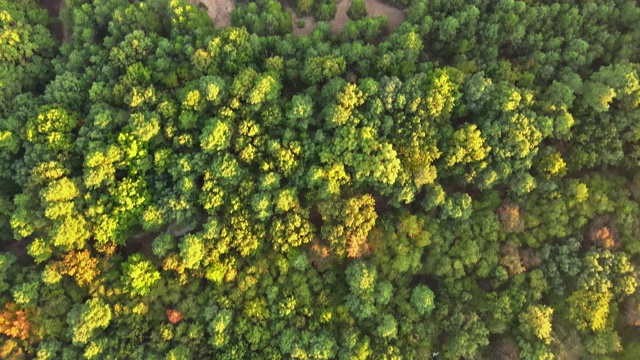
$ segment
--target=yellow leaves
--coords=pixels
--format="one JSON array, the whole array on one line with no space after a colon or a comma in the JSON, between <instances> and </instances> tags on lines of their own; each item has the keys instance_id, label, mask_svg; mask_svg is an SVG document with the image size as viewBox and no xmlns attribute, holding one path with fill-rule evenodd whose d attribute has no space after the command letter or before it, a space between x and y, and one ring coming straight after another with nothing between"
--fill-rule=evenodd
<instances>
[{"instance_id":1,"label":"yellow leaves","mask_svg":"<svg viewBox=\"0 0 640 360\"><path fill-rule=\"evenodd\" d=\"M108 164L114 163L120 159L121 153L118 147L111 145L106 148L106 149L95 151L87 155L85 159L85 165L90 168L102 166Z\"/></svg>"},{"instance_id":2,"label":"yellow leaves","mask_svg":"<svg viewBox=\"0 0 640 360\"><path fill-rule=\"evenodd\" d=\"M446 71L440 71L436 76L429 92L426 98L427 110L429 115L436 118L442 116L440 115L450 113L455 101L454 91L456 90L456 85L451 80Z\"/></svg>"},{"instance_id":3,"label":"yellow leaves","mask_svg":"<svg viewBox=\"0 0 640 360\"><path fill-rule=\"evenodd\" d=\"M337 96L337 104L331 104L327 111L327 120L334 126L340 126L345 124L351 119L352 110L364 103L365 98L361 90L354 84L347 84L341 92Z\"/></svg>"},{"instance_id":4,"label":"yellow leaves","mask_svg":"<svg viewBox=\"0 0 640 360\"><path fill-rule=\"evenodd\" d=\"M61 179L54 181L48 186L43 190L41 194L45 202L55 202L68 201L72 200L80 195L75 183L65 177Z\"/></svg>"},{"instance_id":5,"label":"yellow leaves","mask_svg":"<svg viewBox=\"0 0 640 360\"><path fill-rule=\"evenodd\" d=\"M51 233L51 237L53 245L65 249L80 248L84 247L85 242L91 235L88 229L88 224L83 216L77 214L74 216L65 217L63 221L57 223Z\"/></svg>"},{"instance_id":6,"label":"yellow leaves","mask_svg":"<svg viewBox=\"0 0 640 360\"><path fill-rule=\"evenodd\" d=\"M401 38L403 43L403 46L405 49L414 50L420 51L422 49L422 45L423 45L419 35L413 31L406 34L406 35Z\"/></svg>"},{"instance_id":7,"label":"yellow leaves","mask_svg":"<svg viewBox=\"0 0 640 360\"><path fill-rule=\"evenodd\" d=\"M506 101L503 105L503 110L506 111L514 111L519 105L522 98L520 94L517 90L513 89L511 89L509 96Z\"/></svg>"},{"instance_id":8,"label":"yellow leaves","mask_svg":"<svg viewBox=\"0 0 640 360\"><path fill-rule=\"evenodd\" d=\"M263 298L258 298L247 302L244 309L244 313L247 317L254 318L258 320L263 321L267 320L270 316L269 311L267 308L266 300Z\"/></svg>"},{"instance_id":9,"label":"yellow leaves","mask_svg":"<svg viewBox=\"0 0 640 360\"><path fill-rule=\"evenodd\" d=\"M480 131L475 124L468 124L455 132L453 136L454 143L446 158L447 165L452 166L458 163L467 163L478 162L484 159L488 154L492 147L485 145L485 141Z\"/></svg>"},{"instance_id":10,"label":"yellow leaves","mask_svg":"<svg viewBox=\"0 0 640 360\"><path fill-rule=\"evenodd\" d=\"M210 102L213 102L217 100L222 90L220 86L221 85L219 85L215 83L210 83L206 85L205 92L205 99Z\"/></svg>"},{"instance_id":11,"label":"yellow leaves","mask_svg":"<svg viewBox=\"0 0 640 360\"><path fill-rule=\"evenodd\" d=\"M125 155L130 159L134 158L139 155L142 155L142 153L139 153L140 149L139 150L138 142L132 134L126 133L119 133L118 136L118 142L120 143L121 147L125 152Z\"/></svg>"},{"instance_id":12,"label":"yellow leaves","mask_svg":"<svg viewBox=\"0 0 640 360\"><path fill-rule=\"evenodd\" d=\"M349 182L350 178L347 174L345 170L344 165L336 163L323 171L323 176L327 182L327 187L326 191L330 194L336 195L340 193L340 188L341 184L345 184Z\"/></svg>"},{"instance_id":13,"label":"yellow leaves","mask_svg":"<svg viewBox=\"0 0 640 360\"><path fill-rule=\"evenodd\" d=\"M239 28L233 28L232 30L228 32L228 39L235 42L236 41L244 38L244 34L241 32Z\"/></svg>"},{"instance_id":14,"label":"yellow leaves","mask_svg":"<svg viewBox=\"0 0 640 360\"><path fill-rule=\"evenodd\" d=\"M363 104L365 99L361 90L354 84L349 83L345 87L340 93L337 98L338 104L346 109L350 110L354 108Z\"/></svg>"},{"instance_id":15,"label":"yellow leaves","mask_svg":"<svg viewBox=\"0 0 640 360\"><path fill-rule=\"evenodd\" d=\"M29 122L35 126L29 128L32 132L32 136L36 136L36 132L42 134L57 132L69 132L74 128L77 122L75 118L71 117L66 111L55 108L46 110L38 115L36 121L31 121ZM33 139L29 138L30 142Z\"/></svg>"},{"instance_id":16,"label":"yellow leaves","mask_svg":"<svg viewBox=\"0 0 640 360\"><path fill-rule=\"evenodd\" d=\"M332 312L330 309L322 309L320 313L320 319L319 319L321 323L327 323L331 322L333 313Z\"/></svg>"},{"instance_id":17,"label":"yellow leaves","mask_svg":"<svg viewBox=\"0 0 640 360\"><path fill-rule=\"evenodd\" d=\"M605 107L608 111L610 105L613 100L617 95L614 89L610 88L606 89L608 90L603 91L599 94L598 95L599 103L602 107L604 109Z\"/></svg>"},{"instance_id":18,"label":"yellow leaves","mask_svg":"<svg viewBox=\"0 0 640 360\"><path fill-rule=\"evenodd\" d=\"M18 138L10 131L0 131L0 148L8 149L8 151L10 151L14 153L17 152L20 147L19 144ZM0 82L0 89L2 88L2 84Z\"/></svg>"},{"instance_id":19,"label":"yellow leaves","mask_svg":"<svg viewBox=\"0 0 640 360\"><path fill-rule=\"evenodd\" d=\"M553 309L549 307L540 305L542 306L529 306L526 312L520 316L520 319L526 332L530 332L539 339L544 341L546 344L550 344L551 340Z\"/></svg>"},{"instance_id":20,"label":"yellow leaves","mask_svg":"<svg viewBox=\"0 0 640 360\"><path fill-rule=\"evenodd\" d=\"M569 318L574 324L578 330L582 330L589 329L593 331L597 331L606 329L612 295L610 292L598 292L583 290L578 290L571 295L567 300Z\"/></svg>"},{"instance_id":21,"label":"yellow leaves","mask_svg":"<svg viewBox=\"0 0 640 360\"><path fill-rule=\"evenodd\" d=\"M255 121L251 120L246 120L242 121L238 128L238 132L243 135L250 137L255 137L260 132L260 128L259 126Z\"/></svg>"},{"instance_id":22,"label":"yellow leaves","mask_svg":"<svg viewBox=\"0 0 640 360\"><path fill-rule=\"evenodd\" d=\"M16 31L9 29L4 29L4 31L0 32L0 46L5 47L3 46L8 45L11 47L13 47L19 43L20 43L20 35ZM2 56L3 59L6 56ZM9 59L4 59L7 60Z\"/></svg>"},{"instance_id":23,"label":"yellow leaves","mask_svg":"<svg viewBox=\"0 0 640 360\"><path fill-rule=\"evenodd\" d=\"M48 162L44 162L35 167L32 171L37 179L46 182L58 179L68 173L68 169L65 168L60 162L54 161L50 161Z\"/></svg>"},{"instance_id":24,"label":"yellow leaves","mask_svg":"<svg viewBox=\"0 0 640 360\"><path fill-rule=\"evenodd\" d=\"M229 146L231 138L232 130L228 123L214 118L210 120L209 124L204 129L202 134L199 139L202 149L207 152L221 151L225 149Z\"/></svg>"},{"instance_id":25,"label":"yellow leaves","mask_svg":"<svg viewBox=\"0 0 640 360\"><path fill-rule=\"evenodd\" d=\"M251 104L257 104L261 103L277 94L272 90L277 89L277 81L273 77L269 75L265 75L260 77L256 82L255 86L251 91L248 96L248 102Z\"/></svg>"},{"instance_id":26,"label":"yellow leaves","mask_svg":"<svg viewBox=\"0 0 640 360\"><path fill-rule=\"evenodd\" d=\"M185 9L185 4L183 1L175 0L171 0L169 4L171 9L175 15L177 15L179 19L183 19L182 14L184 13Z\"/></svg>"},{"instance_id":27,"label":"yellow leaves","mask_svg":"<svg viewBox=\"0 0 640 360\"><path fill-rule=\"evenodd\" d=\"M212 61L212 58L210 53L203 49L197 49L191 58L191 62L195 69L200 72L204 72L210 65ZM215 39L218 40L220 39Z\"/></svg>"},{"instance_id":28,"label":"yellow leaves","mask_svg":"<svg viewBox=\"0 0 640 360\"><path fill-rule=\"evenodd\" d=\"M150 103L154 103L156 99L155 95L155 91L153 87L149 87L145 88L134 87L129 95L126 96L125 101L130 107L134 108L138 107L142 105L146 102Z\"/></svg>"},{"instance_id":29,"label":"yellow leaves","mask_svg":"<svg viewBox=\"0 0 640 360\"><path fill-rule=\"evenodd\" d=\"M182 106L187 109L191 109L195 111L198 111L201 107L201 100L202 96L198 90L191 90L191 91L187 93L183 101L182 102Z\"/></svg>"},{"instance_id":30,"label":"yellow leaves","mask_svg":"<svg viewBox=\"0 0 640 360\"><path fill-rule=\"evenodd\" d=\"M589 189L585 183L577 182L573 184L575 185L570 186L568 190L569 194L571 200L575 200L576 203L582 203L587 201L589 197Z\"/></svg>"},{"instance_id":31,"label":"yellow leaves","mask_svg":"<svg viewBox=\"0 0 640 360\"><path fill-rule=\"evenodd\" d=\"M74 203L70 201L65 202L57 202L47 207L45 211L45 217L54 220L61 219L65 217L70 216L74 213Z\"/></svg>"},{"instance_id":32,"label":"yellow leaves","mask_svg":"<svg viewBox=\"0 0 640 360\"><path fill-rule=\"evenodd\" d=\"M542 171L550 177L556 176L560 176L566 173L566 164L559 152L554 152L543 158L540 163Z\"/></svg>"},{"instance_id":33,"label":"yellow leaves","mask_svg":"<svg viewBox=\"0 0 640 360\"><path fill-rule=\"evenodd\" d=\"M0 22L3 23L10 23L12 20L11 14L9 12L5 11L0 11Z\"/></svg>"},{"instance_id":34,"label":"yellow leaves","mask_svg":"<svg viewBox=\"0 0 640 360\"><path fill-rule=\"evenodd\" d=\"M100 275L100 271L97 267L99 261L95 258L91 257L91 253L87 250L81 251L73 251L64 255L61 261L54 263L54 268L57 269L60 274L72 276L80 287L91 284L96 277Z\"/></svg>"}]
</instances>

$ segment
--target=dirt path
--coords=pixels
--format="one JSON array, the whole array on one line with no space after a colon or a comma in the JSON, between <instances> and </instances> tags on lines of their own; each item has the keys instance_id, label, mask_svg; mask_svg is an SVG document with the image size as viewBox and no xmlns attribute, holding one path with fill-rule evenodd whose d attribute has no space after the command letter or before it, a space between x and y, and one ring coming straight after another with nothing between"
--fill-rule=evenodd
<instances>
[{"instance_id":1,"label":"dirt path","mask_svg":"<svg viewBox=\"0 0 640 360\"><path fill-rule=\"evenodd\" d=\"M367 10L367 14L369 17L382 16L386 16L388 19L388 26L389 30L395 29L405 21L405 13L402 11L396 8L381 2L380 0L365 0Z\"/></svg>"},{"instance_id":2,"label":"dirt path","mask_svg":"<svg viewBox=\"0 0 640 360\"><path fill-rule=\"evenodd\" d=\"M59 18L60 14L66 7L66 0L46 0L42 2L42 7L47 10L48 14L53 20L49 26L50 30L55 38L65 43L69 43L71 39L70 31L69 26L65 23Z\"/></svg>"},{"instance_id":3,"label":"dirt path","mask_svg":"<svg viewBox=\"0 0 640 360\"><path fill-rule=\"evenodd\" d=\"M235 2L232 0L189 0L190 3L197 6L200 2L201 3L206 6L208 15L216 26L222 27L231 26L231 13L235 8Z\"/></svg>"},{"instance_id":4,"label":"dirt path","mask_svg":"<svg viewBox=\"0 0 640 360\"><path fill-rule=\"evenodd\" d=\"M337 6L337 10L335 18L330 22L331 28L333 34L339 34L349 20L350 20L347 14L348 9L349 9L351 4L351 0L338 0Z\"/></svg>"}]
</instances>

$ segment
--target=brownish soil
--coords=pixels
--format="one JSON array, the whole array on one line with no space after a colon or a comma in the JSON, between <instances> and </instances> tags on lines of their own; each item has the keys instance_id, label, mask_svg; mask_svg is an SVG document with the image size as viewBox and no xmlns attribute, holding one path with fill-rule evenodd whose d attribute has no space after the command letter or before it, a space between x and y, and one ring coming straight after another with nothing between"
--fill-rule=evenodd
<instances>
[{"instance_id":1,"label":"brownish soil","mask_svg":"<svg viewBox=\"0 0 640 360\"><path fill-rule=\"evenodd\" d=\"M380 0L365 0L368 17L382 16L386 16L388 20L388 29L390 31L396 28L405 21L405 12L384 3ZM339 34L349 20L347 13L351 5L352 0L338 0L336 16L330 23L333 34Z\"/></svg>"},{"instance_id":2,"label":"brownish soil","mask_svg":"<svg viewBox=\"0 0 640 360\"><path fill-rule=\"evenodd\" d=\"M231 25L231 13L235 8L235 2L232 0L189 0L189 2L197 6L200 2L206 7L208 15L216 26L225 27Z\"/></svg>"},{"instance_id":3,"label":"brownish soil","mask_svg":"<svg viewBox=\"0 0 640 360\"><path fill-rule=\"evenodd\" d=\"M351 4L351 0L338 0L337 6L337 10L335 18L330 22L331 28L333 34L338 34L344 27L349 20L347 13L348 9L349 9Z\"/></svg>"},{"instance_id":4,"label":"brownish soil","mask_svg":"<svg viewBox=\"0 0 640 360\"><path fill-rule=\"evenodd\" d=\"M235 8L235 4L234 0L188 0L194 5L203 4L206 8L209 16L216 26L226 27L231 25L231 13ZM383 3L381 0L365 0L368 16L372 17L384 15L388 18L389 31L399 26L405 19L405 15L403 11ZM298 17L294 9L288 8L292 18L292 32L294 36L306 35L310 35L313 31L316 25L316 21L312 16ZM347 12L351 4L351 0L338 0L336 16L330 23L333 34L338 34L349 20ZM301 29L297 25L298 20L305 20L305 26Z\"/></svg>"},{"instance_id":5,"label":"brownish soil","mask_svg":"<svg viewBox=\"0 0 640 360\"><path fill-rule=\"evenodd\" d=\"M310 35L313 31L315 29L316 23L315 19L311 16L298 17L296 13L293 9L288 9L291 15L293 25L292 29L292 33L295 37L302 35ZM302 20L305 21L305 25L303 28L299 28L297 24L298 20Z\"/></svg>"},{"instance_id":6,"label":"brownish soil","mask_svg":"<svg viewBox=\"0 0 640 360\"><path fill-rule=\"evenodd\" d=\"M405 13L397 8L391 6L384 3L379 0L365 0L367 10L367 14L369 17L382 16L386 16L388 19L388 24L389 30L395 29L405 21Z\"/></svg>"}]
</instances>

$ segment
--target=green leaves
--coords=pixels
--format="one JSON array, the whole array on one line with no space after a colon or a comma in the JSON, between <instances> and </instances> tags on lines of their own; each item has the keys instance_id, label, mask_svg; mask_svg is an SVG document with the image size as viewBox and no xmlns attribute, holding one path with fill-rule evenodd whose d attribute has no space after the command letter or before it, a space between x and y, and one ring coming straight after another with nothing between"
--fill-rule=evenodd
<instances>
[{"instance_id":1,"label":"green leaves","mask_svg":"<svg viewBox=\"0 0 640 360\"><path fill-rule=\"evenodd\" d=\"M216 118L212 118L208 123L203 130L202 134L200 137L200 143L203 150L207 152L214 152L221 151L229 147L232 133L232 129L229 124Z\"/></svg>"},{"instance_id":2,"label":"green leaves","mask_svg":"<svg viewBox=\"0 0 640 360\"><path fill-rule=\"evenodd\" d=\"M640 235L640 188L633 179L640 156L640 69L636 52L640 14L634 1L575 2L414 0L406 12L376 6L397 15L350 21L338 35L334 23L319 22L310 36L291 36L290 10L275 0L241 3L231 17L236 27L213 27L206 12L181 0L131 1L68 0L65 18L71 35L58 56L44 26L48 19L32 0L0 2L0 82L0 225L5 253L0 258L0 303L15 301L25 310L24 322L8 321L14 314L0 313L3 324L1 357L175 359L199 358L402 359L502 357L538 359L567 356L605 356L626 349L628 341L617 335L620 307L638 289L635 271ZM294 3L317 20L332 20L338 8L335 0ZM364 1L353 0L347 14L353 19L367 16ZM404 14L408 20L387 33ZM222 9L209 9L210 14L221 16ZM393 0L402 9L408 0ZM13 336L30 331L26 340Z\"/></svg>"},{"instance_id":3,"label":"green leaves","mask_svg":"<svg viewBox=\"0 0 640 360\"><path fill-rule=\"evenodd\" d=\"M546 306L538 306L530 305L524 313L520 314L519 318L520 322L520 326L525 336L528 336L532 335L543 342L547 345L551 343L552 321L553 309Z\"/></svg>"},{"instance_id":4,"label":"green leaves","mask_svg":"<svg viewBox=\"0 0 640 360\"><path fill-rule=\"evenodd\" d=\"M198 269L206 253L204 243L202 239L195 235L188 234L182 238L178 246L180 251L180 255L183 261L185 267L189 269Z\"/></svg>"},{"instance_id":5,"label":"green leaves","mask_svg":"<svg viewBox=\"0 0 640 360\"><path fill-rule=\"evenodd\" d=\"M420 315L427 315L431 313L435 307L434 299L435 297L434 293L427 286L423 285L418 285L413 289L410 300L411 303Z\"/></svg>"},{"instance_id":6,"label":"green leaves","mask_svg":"<svg viewBox=\"0 0 640 360\"><path fill-rule=\"evenodd\" d=\"M364 0L353 0L347 12L347 14L351 20L358 20L365 17L367 15L367 11L366 7L365 2Z\"/></svg>"},{"instance_id":7,"label":"green leaves","mask_svg":"<svg viewBox=\"0 0 640 360\"><path fill-rule=\"evenodd\" d=\"M122 264L122 275L121 280L124 285L124 289L129 293L131 297L147 295L155 284L160 280L160 274L149 260L144 259L141 254L137 253L128 257L126 262Z\"/></svg>"},{"instance_id":8,"label":"green leaves","mask_svg":"<svg viewBox=\"0 0 640 360\"><path fill-rule=\"evenodd\" d=\"M108 327L111 321L112 313L110 306L101 299L97 298L88 299L84 304L76 304L72 309L67 316L67 322L69 325L69 332L75 345L79 345L87 343L94 335L96 329L104 329Z\"/></svg>"},{"instance_id":9,"label":"green leaves","mask_svg":"<svg viewBox=\"0 0 640 360\"><path fill-rule=\"evenodd\" d=\"M570 295L567 299L567 307L568 305L567 317L576 327L579 331L589 329L593 331L603 330L607 325L608 318L610 311L612 296L611 292L599 292L584 290L578 290Z\"/></svg>"}]
</instances>

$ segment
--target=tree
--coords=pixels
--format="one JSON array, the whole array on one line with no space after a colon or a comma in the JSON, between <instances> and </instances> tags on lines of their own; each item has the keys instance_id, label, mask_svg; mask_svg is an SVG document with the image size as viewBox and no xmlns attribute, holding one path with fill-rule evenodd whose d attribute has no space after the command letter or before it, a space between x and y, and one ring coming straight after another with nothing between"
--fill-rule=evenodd
<instances>
[{"instance_id":1,"label":"tree","mask_svg":"<svg viewBox=\"0 0 640 360\"><path fill-rule=\"evenodd\" d=\"M67 316L67 322L69 325L69 334L72 338L74 345L81 345L86 343L94 336L94 332L98 329L104 329L108 327L111 321L112 315L110 306L98 298L93 298L88 300L83 304L76 304L72 309Z\"/></svg>"},{"instance_id":2,"label":"tree","mask_svg":"<svg viewBox=\"0 0 640 360\"><path fill-rule=\"evenodd\" d=\"M260 1L250 3L245 7L240 7L233 12L231 19L233 25L238 27L245 26L251 33L255 33L261 35L284 35L291 32L292 27L292 23L290 14L284 10L279 2L271 0L258 0Z\"/></svg>"},{"instance_id":3,"label":"tree","mask_svg":"<svg viewBox=\"0 0 640 360\"><path fill-rule=\"evenodd\" d=\"M316 3L315 12L315 18L319 21L327 22L331 21L335 17L337 10L337 6L335 0L324 0L317 4Z\"/></svg>"},{"instance_id":4,"label":"tree","mask_svg":"<svg viewBox=\"0 0 640 360\"><path fill-rule=\"evenodd\" d=\"M290 10L276 0L238 3L229 27L213 27L208 13L184 1L66 0L64 44L57 46L46 28L51 20L33 0L0 1L0 249L0 304L11 304L0 309L0 358L74 359L78 358L175 359L387 359L472 358L637 358L632 338L613 331L636 322L638 254L640 250L640 181L633 180L640 157L640 8L636 1L497 1L393 0L395 15L367 18L367 4L360 0L340 4L352 19L338 35L330 23L339 8L335 0L293 1L289 5L320 20L310 35L292 36Z\"/></svg>"},{"instance_id":5,"label":"tree","mask_svg":"<svg viewBox=\"0 0 640 360\"><path fill-rule=\"evenodd\" d=\"M3 10L0 28L0 32L4 33L4 39L0 44L0 116L4 115L14 97L23 92L34 91L48 81L52 71L50 60L55 54L56 42L46 26L49 21L46 11L40 8L34 0L24 0L14 1L2 0L0 6Z\"/></svg>"},{"instance_id":6,"label":"tree","mask_svg":"<svg viewBox=\"0 0 640 360\"><path fill-rule=\"evenodd\" d=\"M97 267L98 263L98 259L91 257L91 253L87 250L81 251L73 251L64 255L62 261L53 264L53 270L62 275L68 275L72 276L80 287L86 286L92 284L95 278L100 275L101 271Z\"/></svg>"},{"instance_id":7,"label":"tree","mask_svg":"<svg viewBox=\"0 0 640 360\"><path fill-rule=\"evenodd\" d=\"M434 293L427 286L423 285L419 285L413 289L411 297L411 303L420 315L427 315L435 308L434 299Z\"/></svg>"},{"instance_id":8,"label":"tree","mask_svg":"<svg viewBox=\"0 0 640 360\"><path fill-rule=\"evenodd\" d=\"M296 5L297 3L296 8L299 14L303 16L311 14L311 11L313 7L314 3L313 1L309 0L297 0Z\"/></svg>"},{"instance_id":9,"label":"tree","mask_svg":"<svg viewBox=\"0 0 640 360\"><path fill-rule=\"evenodd\" d=\"M153 240L152 246L152 250L155 255L160 258L164 257L167 253L175 248L174 238L171 234L165 233L160 235Z\"/></svg>"},{"instance_id":10,"label":"tree","mask_svg":"<svg viewBox=\"0 0 640 360\"><path fill-rule=\"evenodd\" d=\"M547 345L551 343L552 321L553 309L546 306L542 306L530 305L525 312L519 316L520 324L520 328L524 335L528 336L532 335L543 342Z\"/></svg>"},{"instance_id":11,"label":"tree","mask_svg":"<svg viewBox=\"0 0 640 360\"><path fill-rule=\"evenodd\" d=\"M351 20L359 20L365 17L366 17L367 13L366 6L364 0L356 0L352 1L350 6L347 12L347 14Z\"/></svg>"},{"instance_id":12,"label":"tree","mask_svg":"<svg viewBox=\"0 0 640 360\"><path fill-rule=\"evenodd\" d=\"M201 262L206 254L205 246L201 238L195 235L188 234L182 238L178 247L180 251L180 255L183 261L186 268L192 269L196 269L200 266Z\"/></svg>"},{"instance_id":13,"label":"tree","mask_svg":"<svg viewBox=\"0 0 640 360\"><path fill-rule=\"evenodd\" d=\"M566 299L568 308L567 315L568 319L580 330L589 329L593 331L603 330L607 325L612 297L610 292L601 293L599 292L583 290L577 290Z\"/></svg>"},{"instance_id":14,"label":"tree","mask_svg":"<svg viewBox=\"0 0 640 360\"><path fill-rule=\"evenodd\" d=\"M342 256L346 255L353 258L361 256L369 251L369 246L367 242L367 236L375 224L377 216L374 206L375 202L371 195L367 194L366 195L358 196L339 202L325 202L320 204L319 211L325 223L320 230L324 238L328 241L336 255Z\"/></svg>"},{"instance_id":15,"label":"tree","mask_svg":"<svg viewBox=\"0 0 640 360\"><path fill-rule=\"evenodd\" d=\"M154 284L160 279L160 274L149 260L145 260L141 254L137 253L130 256L125 263L122 264L122 275L121 280L123 283L126 291L133 297L138 295L143 296L149 293Z\"/></svg>"}]
</instances>

